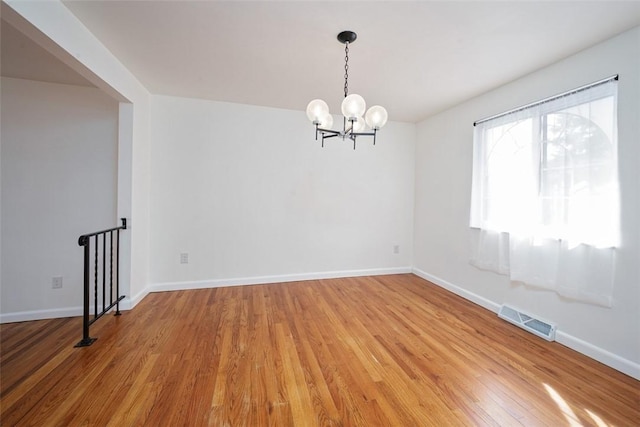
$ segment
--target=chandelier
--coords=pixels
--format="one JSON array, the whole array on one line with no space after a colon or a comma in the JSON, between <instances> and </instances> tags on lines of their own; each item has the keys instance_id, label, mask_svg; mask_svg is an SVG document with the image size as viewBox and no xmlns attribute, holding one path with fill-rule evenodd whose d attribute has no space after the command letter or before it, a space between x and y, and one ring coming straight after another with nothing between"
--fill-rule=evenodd
<instances>
[{"instance_id":1,"label":"chandelier","mask_svg":"<svg viewBox=\"0 0 640 427\"><path fill-rule=\"evenodd\" d=\"M386 109L380 106L373 106L366 110L366 103L362 96L355 94L348 95L348 77L349 45L355 41L357 37L356 33L352 31L344 31L338 34L337 39L345 45L345 51L344 98L341 108L343 116L343 123L342 130L332 130L333 118L329 111L327 103L321 99L314 99L307 105L306 114L310 121L315 125L316 131L315 139L318 140L318 134L321 134L322 146L324 148L324 139L339 137L344 140L349 139L353 141L354 151L356 146L356 137L361 136L372 136L374 146L377 131L386 124L388 116Z\"/></svg>"}]
</instances>

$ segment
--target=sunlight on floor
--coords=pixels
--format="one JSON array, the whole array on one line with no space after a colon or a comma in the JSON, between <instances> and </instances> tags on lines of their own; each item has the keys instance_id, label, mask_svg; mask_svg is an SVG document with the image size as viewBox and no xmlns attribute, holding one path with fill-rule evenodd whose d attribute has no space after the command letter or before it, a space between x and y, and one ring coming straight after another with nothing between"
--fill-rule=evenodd
<instances>
[{"instance_id":1,"label":"sunlight on floor","mask_svg":"<svg viewBox=\"0 0 640 427\"><path fill-rule=\"evenodd\" d=\"M582 425L576 415L565 400L550 386L546 384L543 384L546 390L551 397L556 403L567 420L570 426L580 426Z\"/></svg>"},{"instance_id":2,"label":"sunlight on floor","mask_svg":"<svg viewBox=\"0 0 640 427\"><path fill-rule=\"evenodd\" d=\"M600 417L590 411L586 409L585 410L595 423L598 427L609 427L609 425L604 422Z\"/></svg>"},{"instance_id":3,"label":"sunlight on floor","mask_svg":"<svg viewBox=\"0 0 640 427\"><path fill-rule=\"evenodd\" d=\"M582 424L577 416L573 411L569 405L560 395L557 391L547 384L543 384L545 388L548 393L558 406L561 411L567 420L570 426L582 426ZM598 427L609 427L600 417L592 412L585 408L585 411Z\"/></svg>"}]
</instances>

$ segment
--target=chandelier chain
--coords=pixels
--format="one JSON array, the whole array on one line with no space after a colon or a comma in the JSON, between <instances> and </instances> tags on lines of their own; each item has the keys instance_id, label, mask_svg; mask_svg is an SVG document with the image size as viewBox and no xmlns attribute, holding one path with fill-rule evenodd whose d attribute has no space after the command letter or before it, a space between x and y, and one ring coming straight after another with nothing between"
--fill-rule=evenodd
<instances>
[{"instance_id":1,"label":"chandelier chain","mask_svg":"<svg viewBox=\"0 0 640 427\"><path fill-rule=\"evenodd\" d=\"M345 68L345 72L344 79L345 77L344 90L344 97L346 98L348 95L348 74L349 46L349 42L345 42L345 65L344 70Z\"/></svg>"}]
</instances>

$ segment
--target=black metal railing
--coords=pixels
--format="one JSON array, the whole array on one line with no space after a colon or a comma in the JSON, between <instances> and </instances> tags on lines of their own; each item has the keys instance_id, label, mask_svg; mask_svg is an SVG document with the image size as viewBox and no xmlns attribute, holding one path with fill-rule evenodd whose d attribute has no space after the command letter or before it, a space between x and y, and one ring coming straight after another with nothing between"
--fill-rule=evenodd
<instances>
[{"instance_id":1,"label":"black metal railing","mask_svg":"<svg viewBox=\"0 0 640 427\"><path fill-rule=\"evenodd\" d=\"M83 315L83 339L74 346L77 347L89 346L97 339L89 337L89 326L116 306L115 315L120 315L119 302L126 297L119 295L119 252L120 230L127 229L126 218L121 218L122 226L83 235L79 237L78 244L84 247L84 292ZM93 294L93 318L90 312L90 304L91 294ZM91 292L91 278L93 272L93 292Z\"/></svg>"}]
</instances>

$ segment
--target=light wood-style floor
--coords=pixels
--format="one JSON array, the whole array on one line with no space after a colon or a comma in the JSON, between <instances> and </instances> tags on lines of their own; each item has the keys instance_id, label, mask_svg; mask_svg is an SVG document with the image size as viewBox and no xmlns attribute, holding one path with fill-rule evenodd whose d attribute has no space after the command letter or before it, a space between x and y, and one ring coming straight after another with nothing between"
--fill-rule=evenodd
<instances>
[{"instance_id":1,"label":"light wood-style floor","mask_svg":"<svg viewBox=\"0 0 640 427\"><path fill-rule=\"evenodd\" d=\"M148 295L135 309L117 317L107 316L92 326L91 335L99 338L90 348L72 348L81 336L81 320L76 318L1 325L1 426L107 426L321 426L463 426L467 425L512 426L635 426L640 425L640 382L555 343L549 343L503 321L493 314L411 274L158 293Z\"/></svg>"}]
</instances>

